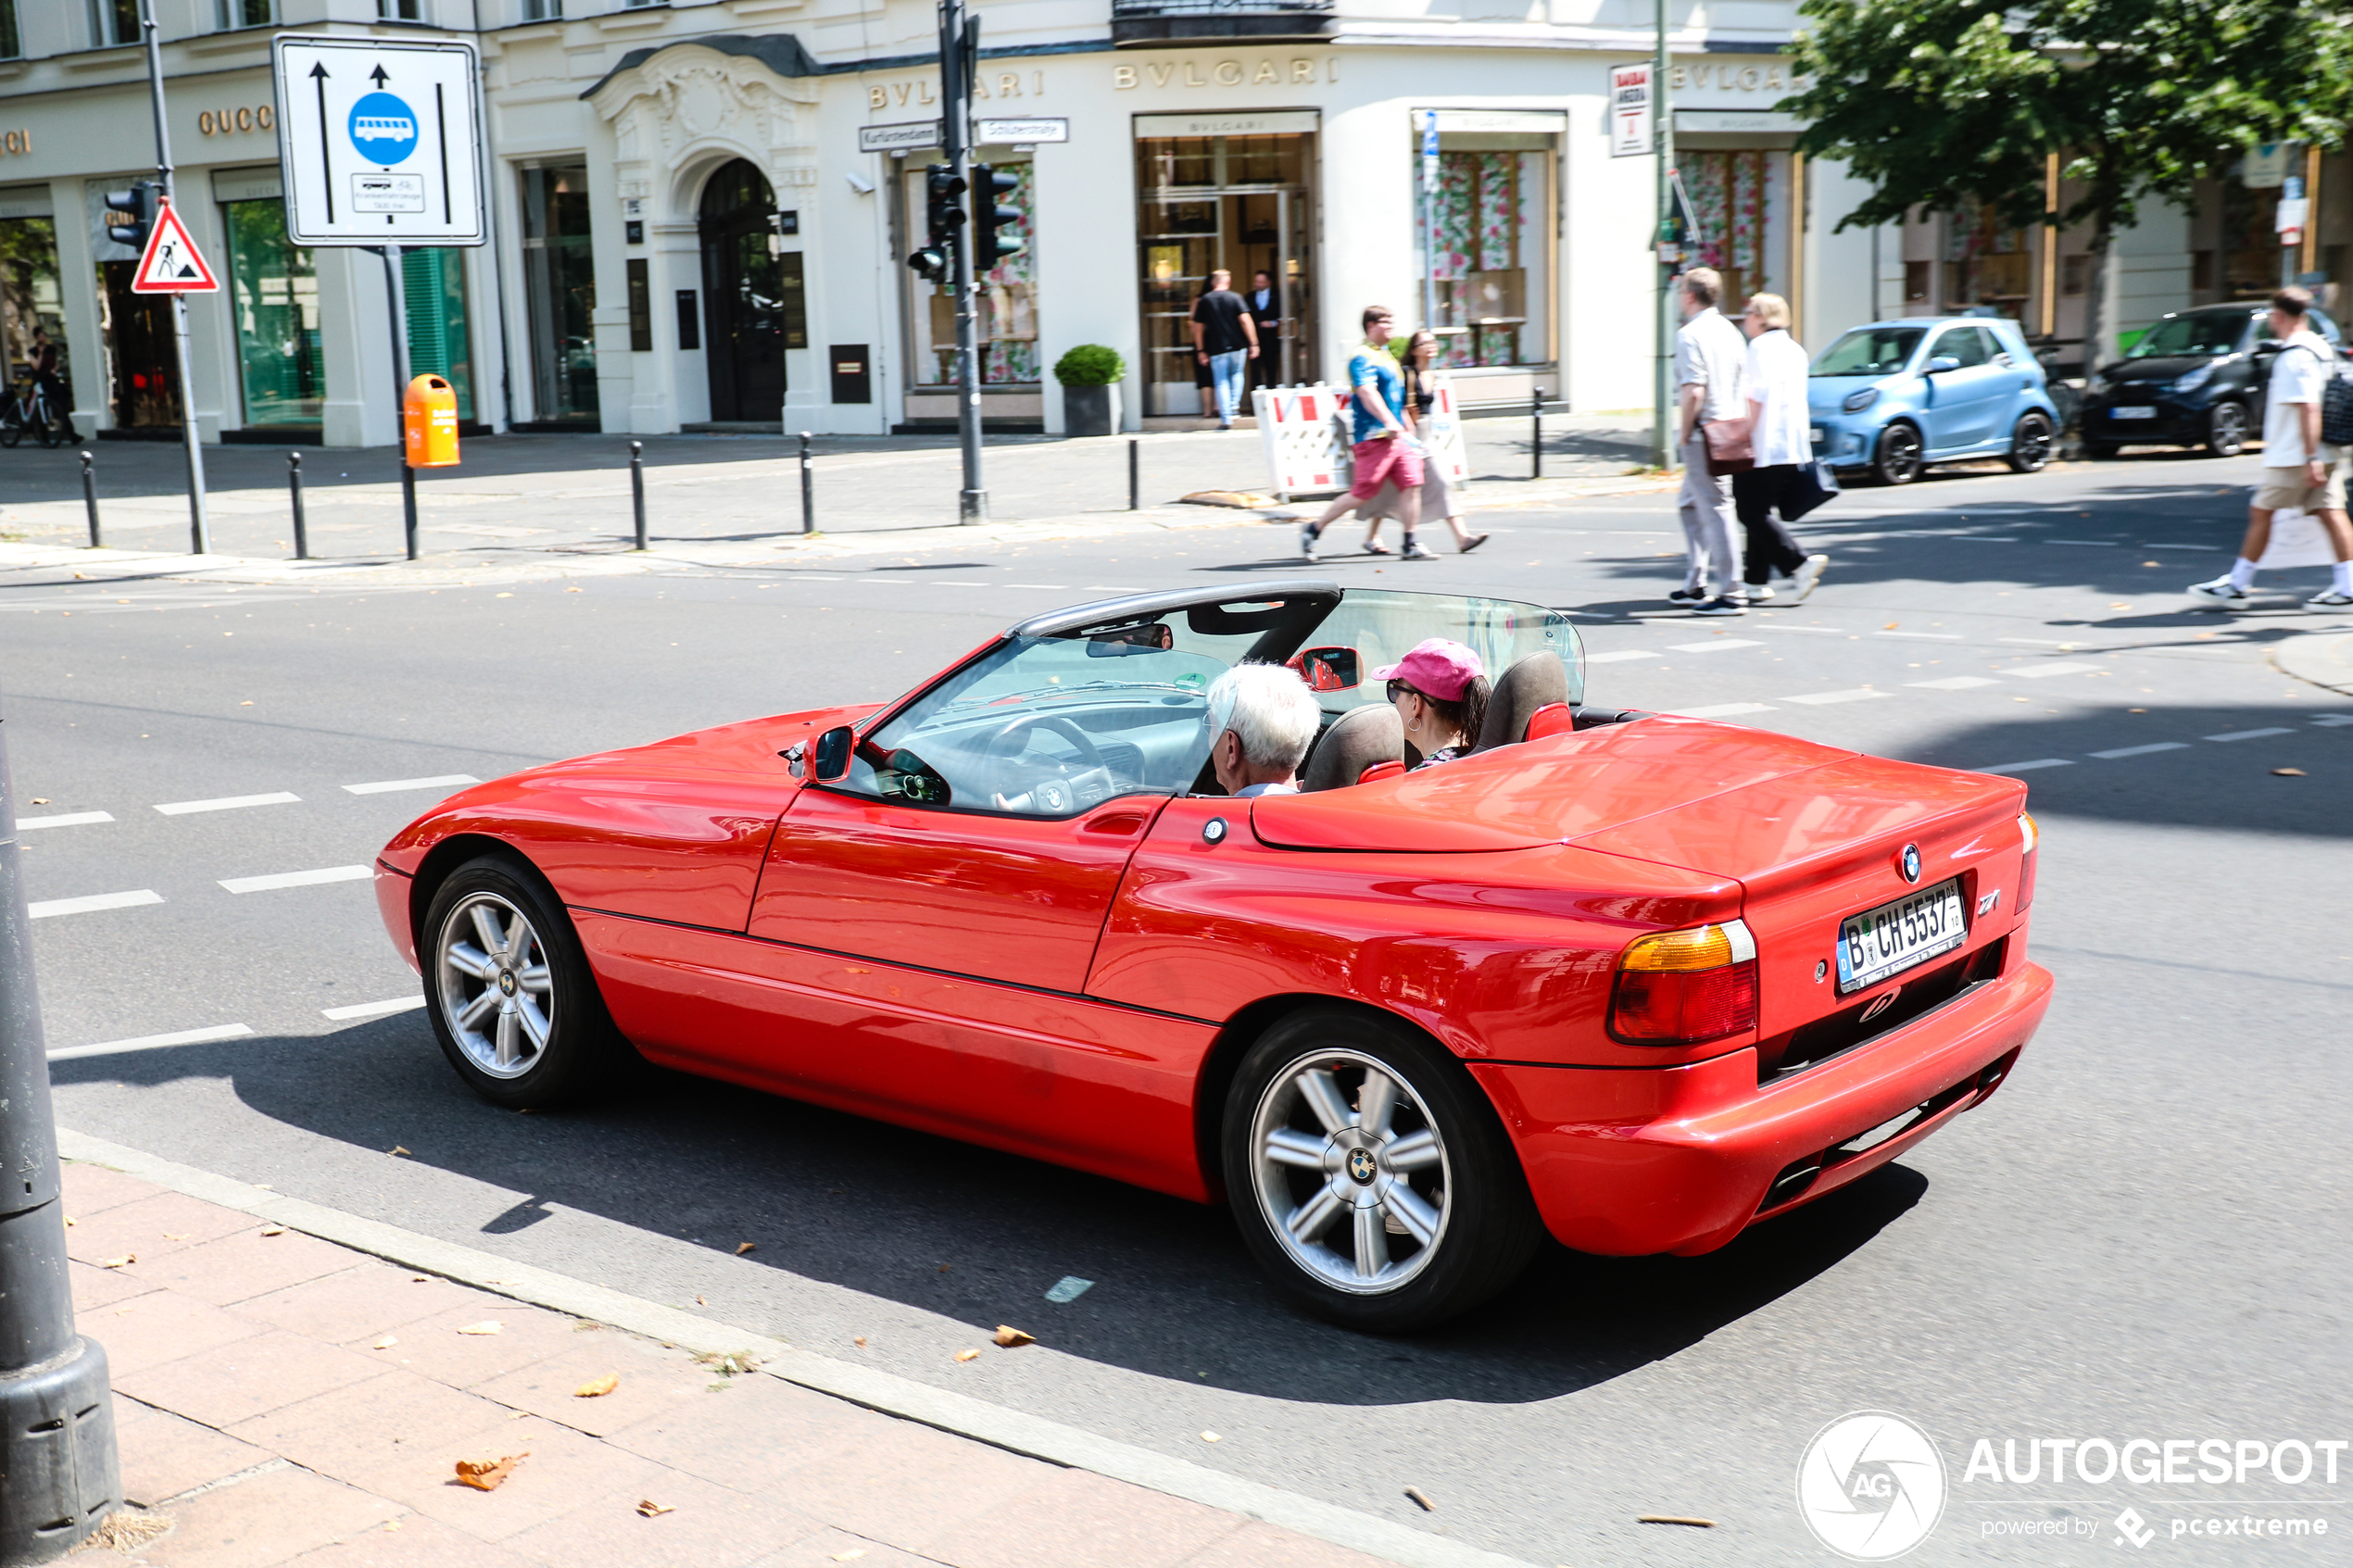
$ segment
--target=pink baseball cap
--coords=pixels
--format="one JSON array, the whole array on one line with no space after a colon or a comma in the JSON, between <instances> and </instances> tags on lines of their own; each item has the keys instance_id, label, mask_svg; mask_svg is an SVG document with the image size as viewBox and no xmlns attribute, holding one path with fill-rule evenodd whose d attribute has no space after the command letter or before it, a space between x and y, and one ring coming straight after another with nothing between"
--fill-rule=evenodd
<instances>
[{"instance_id":1,"label":"pink baseball cap","mask_svg":"<svg viewBox=\"0 0 2353 1568\"><path fill-rule=\"evenodd\" d=\"M1426 695L1449 702L1461 700L1468 684L1485 674L1478 655L1461 643L1442 638L1429 638L1416 645L1398 663L1371 671L1374 681L1403 680Z\"/></svg>"}]
</instances>

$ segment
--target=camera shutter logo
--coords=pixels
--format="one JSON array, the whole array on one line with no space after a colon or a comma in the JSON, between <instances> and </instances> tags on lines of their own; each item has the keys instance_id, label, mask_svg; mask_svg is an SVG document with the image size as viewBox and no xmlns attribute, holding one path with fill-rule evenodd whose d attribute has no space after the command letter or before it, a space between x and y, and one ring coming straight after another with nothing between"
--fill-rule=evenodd
<instances>
[{"instance_id":1,"label":"camera shutter logo","mask_svg":"<svg viewBox=\"0 0 2353 1568\"><path fill-rule=\"evenodd\" d=\"M1934 1442L1911 1422L1889 1412L1867 1411L1843 1416L1821 1430L1807 1446L1798 1467L1797 1496L1800 1512L1818 1539L1843 1557L1860 1562L1883 1562L1907 1553L1931 1533L1942 1515L1948 1491L1944 1460Z\"/></svg>"}]
</instances>

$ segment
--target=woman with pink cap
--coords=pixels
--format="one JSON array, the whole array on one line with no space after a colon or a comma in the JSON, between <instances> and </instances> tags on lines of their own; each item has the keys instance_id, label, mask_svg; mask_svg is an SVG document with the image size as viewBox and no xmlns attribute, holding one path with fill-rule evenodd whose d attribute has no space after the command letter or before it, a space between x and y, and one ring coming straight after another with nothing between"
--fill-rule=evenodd
<instances>
[{"instance_id":1,"label":"woman with pink cap","mask_svg":"<svg viewBox=\"0 0 2353 1568\"><path fill-rule=\"evenodd\" d=\"M1455 760L1468 752L1482 724L1491 688L1478 656L1463 643L1432 637L1415 646L1398 663L1372 671L1372 678L1387 682L1387 697L1398 712L1406 741L1424 758L1416 770Z\"/></svg>"}]
</instances>

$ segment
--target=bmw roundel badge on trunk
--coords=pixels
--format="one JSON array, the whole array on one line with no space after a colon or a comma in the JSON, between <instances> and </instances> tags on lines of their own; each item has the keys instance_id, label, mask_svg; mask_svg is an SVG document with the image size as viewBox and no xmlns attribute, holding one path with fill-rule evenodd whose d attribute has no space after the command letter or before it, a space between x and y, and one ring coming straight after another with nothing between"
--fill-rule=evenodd
<instances>
[{"instance_id":1,"label":"bmw roundel badge on trunk","mask_svg":"<svg viewBox=\"0 0 2353 1568\"><path fill-rule=\"evenodd\" d=\"M1907 843L1903 847L1900 857L1900 867L1901 872L1907 884L1918 884L1922 873L1922 859L1917 845Z\"/></svg>"}]
</instances>

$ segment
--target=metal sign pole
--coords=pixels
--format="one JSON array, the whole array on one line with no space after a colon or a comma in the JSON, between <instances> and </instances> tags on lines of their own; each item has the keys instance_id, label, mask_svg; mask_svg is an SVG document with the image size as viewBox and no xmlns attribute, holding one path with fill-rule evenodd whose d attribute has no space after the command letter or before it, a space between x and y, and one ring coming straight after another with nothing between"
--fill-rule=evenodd
<instances>
[{"instance_id":1,"label":"metal sign pole","mask_svg":"<svg viewBox=\"0 0 2353 1568\"><path fill-rule=\"evenodd\" d=\"M963 474L959 523L988 521L988 499L983 478L980 358L974 266L975 224L955 224L952 239L958 375L959 432ZM966 14L963 0L940 0L941 62L945 153L951 169L969 194L973 163L970 141L970 69L977 56L979 20ZM980 211L987 197L973 206Z\"/></svg>"},{"instance_id":2,"label":"metal sign pole","mask_svg":"<svg viewBox=\"0 0 2353 1568\"><path fill-rule=\"evenodd\" d=\"M1657 160L1656 213L1653 239L1658 282L1655 309L1655 415L1650 455L1654 469L1672 469L1675 461L1670 358L1674 332L1672 290L1673 269L1665 262L1660 249L1667 241L1673 197L1674 159L1671 107L1667 98L1668 54L1668 16L1667 0L1655 0L1655 32L1650 98Z\"/></svg>"},{"instance_id":3,"label":"metal sign pole","mask_svg":"<svg viewBox=\"0 0 2353 1568\"><path fill-rule=\"evenodd\" d=\"M197 417L194 407L188 312L184 294L173 293L172 303L175 370L180 396L190 506L192 552L198 555L208 553L208 524L206 497L206 483ZM163 78L157 26L153 15L153 0L140 0L141 20L149 75L158 177L163 201L171 204L174 194L174 176L168 135Z\"/></svg>"},{"instance_id":4,"label":"metal sign pole","mask_svg":"<svg viewBox=\"0 0 2353 1568\"><path fill-rule=\"evenodd\" d=\"M396 445L400 456L406 556L410 561L419 558L419 527L414 471L408 459L405 426L405 400L410 377L409 320L406 307L401 245L388 245L378 248L384 261L393 337L393 361L396 387L394 402Z\"/></svg>"}]
</instances>

